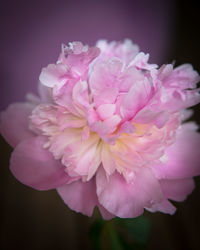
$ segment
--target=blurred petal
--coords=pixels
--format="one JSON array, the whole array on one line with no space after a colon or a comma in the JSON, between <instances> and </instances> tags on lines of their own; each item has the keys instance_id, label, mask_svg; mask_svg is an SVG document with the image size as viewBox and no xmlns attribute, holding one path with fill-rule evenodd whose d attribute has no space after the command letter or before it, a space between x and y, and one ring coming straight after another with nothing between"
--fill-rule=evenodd
<instances>
[{"instance_id":1,"label":"blurred petal","mask_svg":"<svg viewBox=\"0 0 200 250\"><path fill-rule=\"evenodd\" d=\"M193 190L195 188L195 184L193 179L191 178L187 179L175 180L160 180L161 188L165 196L169 199L177 201L184 201L187 197Z\"/></svg>"},{"instance_id":2,"label":"blurred petal","mask_svg":"<svg viewBox=\"0 0 200 250\"><path fill-rule=\"evenodd\" d=\"M175 143L165 150L168 157L167 163L160 165L158 165L153 168L155 173L158 178L177 179L185 178L189 178L200 174L199 152L200 144L200 134L195 131L193 125L191 125L191 129L187 129L187 123L181 126L182 127L176 137Z\"/></svg>"},{"instance_id":3,"label":"blurred petal","mask_svg":"<svg viewBox=\"0 0 200 250\"><path fill-rule=\"evenodd\" d=\"M10 145L14 147L20 142L26 139L30 138L34 136L34 133L30 130L29 129L29 116L31 113L34 107L30 104L26 103L17 103L10 105L7 109L7 110L1 113L0 126L0 131L3 136Z\"/></svg>"},{"instance_id":4,"label":"blurred petal","mask_svg":"<svg viewBox=\"0 0 200 250\"><path fill-rule=\"evenodd\" d=\"M70 177L64 172L64 166L58 161L54 159L52 154L47 150L42 147L47 140L43 137L35 137L24 141L17 145L17 146L12 154L11 158L10 167L11 171L16 178L24 184L32 187L39 190L46 190L55 188L67 182L71 181Z\"/></svg>"}]
</instances>

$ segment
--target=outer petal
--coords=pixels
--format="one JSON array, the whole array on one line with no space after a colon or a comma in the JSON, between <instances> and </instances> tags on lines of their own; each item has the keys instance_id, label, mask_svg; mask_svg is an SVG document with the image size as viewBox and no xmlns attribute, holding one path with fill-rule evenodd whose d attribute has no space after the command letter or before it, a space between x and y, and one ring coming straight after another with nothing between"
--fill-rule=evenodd
<instances>
[{"instance_id":1,"label":"outer petal","mask_svg":"<svg viewBox=\"0 0 200 250\"><path fill-rule=\"evenodd\" d=\"M149 58L149 54L144 54L143 52L139 52L141 53L138 53L130 63L129 65L131 66L134 65L136 67L141 69L152 70L158 67L157 66L156 64L149 64L148 62Z\"/></svg>"},{"instance_id":2,"label":"outer petal","mask_svg":"<svg viewBox=\"0 0 200 250\"><path fill-rule=\"evenodd\" d=\"M73 182L69 184L66 184L57 188L58 193L61 197L67 206L73 210L81 213L88 216L92 216L93 212L95 206L99 206L98 207L102 216L105 220L109 220L113 218L115 216L110 213L102 206L99 204L96 193L96 187L95 180L94 178L87 182L83 182L80 180Z\"/></svg>"},{"instance_id":3,"label":"outer petal","mask_svg":"<svg viewBox=\"0 0 200 250\"><path fill-rule=\"evenodd\" d=\"M200 89L195 89L189 90L191 89L182 90L170 88L166 88L166 89L163 88L161 92L161 103L159 104L161 108L165 110L165 109L172 112L179 111L182 109L188 108L194 106L200 102L200 95L199 93Z\"/></svg>"},{"instance_id":4,"label":"outer petal","mask_svg":"<svg viewBox=\"0 0 200 250\"><path fill-rule=\"evenodd\" d=\"M192 65L188 64L183 64L173 70L169 76L165 79L164 80L163 84L172 87L176 87L182 89L192 88L196 88L196 84L200 81L200 77L196 71L194 70L193 69Z\"/></svg>"},{"instance_id":5,"label":"outer petal","mask_svg":"<svg viewBox=\"0 0 200 250\"><path fill-rule=\"evenodd\" d=\"M10 105L7 110L1 113L0 131L3 136L10 145L14 147L21 141L30 138L34 136L33 132L29 129L28 120L28 116L31 114L33 107L34 109L33 105L26 103L17 103Z\"/></svg>"},{"instance_id":6,"label":"outer petal","mask_svg":"<svg viewBox=\"0 0 200 250\"><path fill-rule=\"evenodd\" d=\"M98 203L96 194L94 178L87 182L82 182L81 180L68 184L66 184L57 188L58 193L69 208L77 212L80 212L88 216L92 216L93 210L94 208L97 204Z\"/></svg>"},{"instance_id":7,"label":"outer petal","mask_svg":"<svg viewBox=\"0 0 200 250\"><path fill-rule=\"evenodd\" d=\"M11 158L10 167L12 172L17 179L24 184L32 187L39 190L46 190L55 188L67 182L71 181L70 177L64 172L64 166L60 162L55 160L52 154L47 150L42 147L47 140L43 137L35 137L24 141L17 145L17 146L12 154Z\"/></svg>"},{"instance_id":8,"label":"outer petal","mask_svg":"<svg viewBox=\"0 0 200 250\"><path fill-rule=\"evenodd\" d=\"M176 212L176 208L177 207L173 206L173 204L166 199L164 199L161 203L153 204L151 208L144 208L147 210L151 212L156 212L158 211L172 215Z\"/></svg>"},{"instance_id":9,"label":"outer petal","mask_svg":"<svg viewBox=\"0 0 200 250\"><path fill-rule=\"evenodd\" d=\"M102 168L98 171L96 179L97 187L97 195L100 203L110 212L120 217L125 218L136 217L142 214L145 207L153 203L161 202L162 198L162 195L159 184L149 169L145 168L141 168L139 172L135 176L135 180L131 183L128 184L125 180L120 174L116 173L110 176L108 181L105 172Z\"/></svg>"},{"instance_id":10,"label":"outer petal","mask_svg":"<svg viewBox=\"0 0 200 250\"><path fill-rule=\"evenodd\" d=\"M154 204L151 207L147 208L146 209L152 212L160 211L161 212L173 215L176 211L176 207L170 202L167 200L169 199L177 201L182 201L186 199L187 195L191 193L193 191L194 187L194 183L193 179L189 178L191 179L173 180L161 180L160 182L163 193L166 198L160 203Z\"/></svg>"},{"instance_id":11,"label":"outer petal","mask_svg":"<svg viewBox=\"0 0 200 250\"><path fill-rule=\"evenodd\" d=\"M177 201L184 201L188 195L192 192L195 186L194 180L191 178L187 179L175 180L160 180L161 188L165 196L169 199Z\"/></svg>"},{"instance_id":12,"label":"outer petal","mask_svg":"<svg viewBox=\"0 0 200 250\"><path fill-rule=\"evenodd\" d=\"M87 46L83 46L82 42L71 42L73 43L69 43L69 46L63 45L62 48L62 52L58 60L58 61L63 63L67 65L70 69L72 74L76 77L80 77L80 75L83 79L85 77L85 73L87 73L89 64L99 55L100 51L100 49L96 47L92 47L90 48Z\"/></svg>"},{"instance_id":13,"label":"outer petal","mask_svg":"<svg viewBox=\"0 0 200 250\"><path fill-rule=\"evenodd\" d=\"M107 211L104 207L99 204L98 207L101 214L104 220L109 220L115 217L116 216L112 214Z\"/></svg>"},{"instance_id":14,"label":"outer petal","mask_svg":"<svg viewBox=\"0 0 200 250\"><path fill-rule=\"evenodd\" d=\"M193 124L189 124L185 123L182 127L177 135L175 143L169 147L166 151L166 155L168 156L168 162L163 165L158 165L154 167L155 174L158 178L169 179L174 179L189 178L200 174L200 165L199 161L200 145L200 134L193 130L195 128Z\"/></svg>"},{"instance_id":15,"label":"outer petal","mask_svg":"<svg viewBox=\"0 0 200 250\"><path fill-rule=\"evenodd\" d=\"M41 99L41 101L39 102L46 103L53 103L52 90L51 88L44 85L40 83L39 84L38 89L39 95Z\"/></svg>"}]
</instances>

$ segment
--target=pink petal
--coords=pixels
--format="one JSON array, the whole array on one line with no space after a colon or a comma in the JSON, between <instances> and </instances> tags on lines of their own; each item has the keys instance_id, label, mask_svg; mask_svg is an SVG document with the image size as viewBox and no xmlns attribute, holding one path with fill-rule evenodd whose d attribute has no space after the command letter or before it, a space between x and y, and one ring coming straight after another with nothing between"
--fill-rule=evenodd
<instances>
[{"instance_id":1,"label":"pink petal","mask_svg":"<svg viewBox=\"0 0 200 250\"><path fill-rule=\"evenodd\" d=\"M39 77L40 82L45 86L52 88L56 85L59 84L64 84L66 80L65 79L64 77L67 73L68 75L68 68L66 65L62 64L50 64L45 68L43 68L41 73Z\"/></svg>"},{"instance_id":2,"label":"pink petal","mask_svg":"<svg viewBox=\"0 0 200 250\"><path fill-rule=\"evenodd\" d=\"M33 132L29 129L29 120L28 118L32 111L34 107L30 104L26 103L17 103L10 105L7 109L7 110L1 113L0 127L0 131L3 136L10 145L14 147L20 142L26 139L30 138L34 136Z\"/></svg>"},{"instance_id":3,"label":"pink petal","mask_svg":"<svg viewBox=\"0 0 200 250\"><path fill-rule=\"evenodd\" d=\"M55 86L53 90L53 96L55 103L61 106L64 106L69 111L73 114L80 116L79 112L76 108L73 101L72 97L73 93L73 89L78 80L76 79L69 79L62 87L59 86Z\"/></svg>"},{"instance_id":4,"label":"pink petal","mask_svg":"<svg viewBox=\"0 0 200 250\"><path fill-rule=\"evenodd\" d=\"M164 103L159 104L161 105L159 106L162 107L162 108L172 112L178 111L182 109L188 108L194 106L200 102L200 89L191 89L193 90L188 89L184 90L180 90L176 88L168 89L166 88L163 92L161 96L161 100L163 97Z\"/></svg>"},{"instance_id":5,"label":"pink petal","mask_svg":"<svg viewBox=\"0 0 200 250\"><path fill-rule=\"evenodd\" d=\"M102 90L106 87L118 87L118 77L123 67L123 63L117 58L112 58L106 61L100 62L95 63L95 64L91 73L90 80L90 86L93 93L96 93Z\"/></svg>"},{"instance_id":6,"label":"pink petal","mask_svg":"<svg viewBox=\"0 0 200 250\"><path fill-rule=\"evenodd\" d=\"M159 211L167 214L173 215L176 211L176 207L170 202L166 199L164 199L161 203L157 203L152 205L152 206L147 208L147 206L145 209L151 212L155 212Z\"/></svg>"},{"instance_id":7,"label":"pink petal","mask_svg":"<svg viewBox=\"0 0 200 250\"><path fill-rule=\"evenodd\" d=\"M127 39L125 39L124 42L117 42L113 41L109 43L105 40L99 40L96 45L101 49L101 53L99 57L98 56L98 60L100 56L100 59L105 60L105 58L108 59L112 57L117 57L121 59L124 63L129 64L129 63L136 55L139 51L139 47L135 44L133 44L131 40Z\"/></svg>"},{"instance_id":8,"label":"pink petal","mask_svg":"<svg viewBox=\"0 0 200 250\"><path fill-rule=\"evenodd\" d=\"M157 68L157 65L155 64L149 64L148 62L149 58L149 54L144 54L143 52L139 52L141 53L138 53L135 57L130 63L129 65L131 66L133 65L138 68L142 69L151 70Z\"/></svg>"},{"instance_id":9,"label":"pink petal","mask_svg":"<svg viewBox=\"0 0 200 250\"><path fill-rule=\"evenodd\" d=\"M174 179L189 178L200 174L199 154L200 152L200 134L193 130L196 128L191 125L191 129L187 128L187 123L182 126L177 135L175 143L169 147L166 151L168 158L168 162L164 164L155 166L153 170L158 178L169 179Z\"/></svg>"},{"instance_id":10,"label":"pink petal","mask_svg":"<svg viewBox=\"0 0 200 250\"><path fill-rule=\"evenodd\" d=\"M41 101L39 102L46 103L53 103L52 90L52 88L46 86L40 83L39 84L38 89L39 95L41 99Z\"/></svg>"},{"instance_id":11,"label":"pink petal","mask_svg":"<svg viewBox=\"0 0 200 250\"><path fill-rule=\"evenodd\" d=\"M104 220L110 220L116 216L112 214L107 211L104 207L99 204L98 203L98 207L101 214Z\"/></svg>"},{"instance_id":12,"label":"pink petal","mask_svg":"<svg viewBox=\"0 0 200 250\"><path fill-rule=\"evenodd\" d=\"M120 83L119 88L120 92L128 92L133 85L133 84L137 82L142 81L144 80L144 76L141 71L137 69L134 67L127 67L129 68L125 68L125 69L120 77Z\"/></svg>"},{"instance_id":13,"label":"pink petal","mask_svg":"<svg viewBox=\"0 0 200 250\"><path fill-rule=\"evenodd\" d=\"M105 220L109 220L113 218L115 216L114 215L108 212L103 206L99 204L96 193L96 187L95 180L94 178L89 181L85 182L83 182L80 180L72 182L73 183L63 185L57 188L58 193L61 197L67 206L73 210L81 213L88 216L92 216L93 212L95 206L99 206L98 207L102 216Z\"/></svg>"},{"instance_id":14,"label":"pink petal","mask_svg":"<svg viewBox=\"0 0 200 250\"><path fill-rule=\"evenodd\" d=\"M139 172L135 176L135 180L131 183L128 184L122 176L116 172L107 179L105 172L101 167L97 173L96 179L97 191L97 195L100 203L111 213L123 218L137 217L143 213L144 207L152 203L161 202L162 198L162 195L159 184L149 169L145 168L141 168Z\"/></svg>"},{"instance_id":15,"label":"pink petal","mask_svg":"<svg viewBox=\"0 0 200 250\"><path fill-rule=\"evenodd\" d=\"M187 119L191 118L194 113L194 110L190 109L184 109L186 110L182 110L181 113L181 120L184 121L189 120Z\"/></svg>"},{"instance_id":16,"label":"pink petal","mask_svg":"<svg viewBox=\"0 0 200 250\"><path fill-rule=\"evenodd\" d=\"M158 77L160 80L164 80L166 78L172 73L173 69L173 65L171 64L166 64L165 66L165 64L161 66L158 71Z\"/></svg>"},{"instance_id":17,"label":"pink petal","mask_svg":"<svg viewBox=\"0 0 200 250\"><path fill-rule=\"evenodd\" d=\"M81 109L88 108L89 106L89 102L88 87L88 83L85 81L80 81L77 83L76 84L73 89L72 96L74 104Z\"/></svg>"},{"instance_id":18,"label":"pink petal","mask_svg":"<svg viewBox=\"0 0 200 250\"><path fill-rule=\"evenodd\" d=\"M114 115L104 120L104 122L109 128L109 133L111 133L115 131L117 126L120 123L121 119L119 115Z\"/></svg>"},{"instance_id":19,"label":"pink petal","mask_svg":"<svg viewBox=\"0 0 200 250\"><path fill-rule=\"evenodd\" d=\"M112 154L107 143L104 143L102 147L101 156L102 163L103 167L108 175L110 175L114 173L116 166L112 156Z\"/></svg>"},{"instance_id":20,"label":"pink petal","mask_svg":"<svg viewBox=\"0 0 200 250\"><path fill-rule=\"evenodd\" d=\"M110 104L115 102L117 98L118 94L118 88L105 88L102 90L97 94L95 95L94 93L94 102L96 107L100 106L98 105L106 104Z\"/></svg>"},{"instance_id":21,"label":"pink petal","mask_svg":"<svg viewBox=\"0 0 200 250\"><path fill-rule=\"evenodd\" d=\"M96 193L95 184L94 178L87 182L82 182L81 180L68 184L66 184L57 188L57 190L59 194L67 206L73 210L77 212L80 212L88 216L92 216L93 211L94 207L98 204Z\"/></svg>"},{"instance_id":22,"label":"pink petal","mask_svg":"<svg viewBox=\"0 0 200 250\"><path fill-rule=\"evenodd\" d=\"M169 199L177 201L184 201L187 197L193 190L195 187L194 180L191 178L187 179L173 180L161 180L160 182L161 188L165 196Z\"/></svg>"},{"instance_id":23,"label":"pink petal","mask_svg":"<svg viewBox=\"0 0 200 250\"><path fill-rule=\"evenodd\" d=\"M121 116L126 119L129 119L134 117L138 111L144 107L146 105L149 100L151 96L152 90L150 82L146 79L143 80L145 81L135 82L134 84L129 91L124 97L122 104L122 105L120 108Z\"/></svg>"},{"instance_id":24,"label":"pink petal","mask_svg":"<svg viewBox=\"0 0 200 250\"><path fill-rule=\"evenodd\" d=\"M151 123L155 125L159 128L162 128L166 123L169 119L169 113L166 111L161 111L153 110L146 108L144 108L136 114L133 121L137 123L146 124Z\"/></svg>"},{"instance_id":25,"label":"pink petal","mask_svg":"<svg viewBox=\"0 0 200 250\"><path fill-rule=\"evenodd\" d=\"M52 189L65 183L70 181L70 177L64 172L64 166L58 161L54 159L52 154L47 150L43 148L44 143L46 142L46 138L42 137L35 137L24 141L17 145L11 157L10 168L13 174L18 180L24 184L32 187L39 190L43 190Z\"/></svg>"},{"instance_id":26,"label":"pink petal","mask_svg":"<svg viewBox=\"0 0 200 250\"><path fill-rule=\"evenodd\" d=\"M188 64L183 64L178 67L177 66L165 80L164 78L164 85L166 85L172 87L176 87L182 89L192 88L196 88L197 83L200 81L200 77L196 71L194 71L192 65Z\"/></svg>"},{"instance_id":27,"label":"pink petal","mask_svg":"<svg viewBox=\"0 0 200 250\"><path fill-rule=\"evenodd\" d=\"M85 74L87 73L89 65L99 54L100 52L99 48L95 47L88 48L90 47L86 46L82 46L84 45L80 42L71 42L73 43L69 43L69 46L63 45L62 50L62 52L60 56L59 61L67 65L70 69L72 74L76 77L81 77L81 79L85 78Z\"/></svg>"},{"instance_id":28,"label":"pink petal","mask_svg":"<svg viewBox=\"0 0 200 250\"><path fill-rule=\"evenodd\" d=\"M101 119L103 119L103 120L110 117L114 114L116 106L114 105L116 104L103 104L99 106L97 110L97 112Z\"/></svg>"}]
</instances>

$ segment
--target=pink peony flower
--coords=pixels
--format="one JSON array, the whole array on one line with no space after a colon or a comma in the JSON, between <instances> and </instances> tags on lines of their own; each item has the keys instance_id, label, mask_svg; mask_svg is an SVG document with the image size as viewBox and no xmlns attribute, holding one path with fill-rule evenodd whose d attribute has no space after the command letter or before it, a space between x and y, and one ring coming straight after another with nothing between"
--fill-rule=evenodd
<instances>
[{"instance_id":1,"label":"pink peony flower","mask_svg":"<svg viewBox=\"0 0 200 250\"><path fill-rule=\"evenodd\" d=\"M75 211L91 216L96 205L99 209L104 219L109 219L115 216L124 217L136 217L142 214L144 209L172 214L177 210L169 200L182 201L194 190L193 176L200 174L199 158L200 136L197 132L198 126L193 122L183 122L191 116L192 112L186 109L200 102L199 89L195 89L199 80L199 75L188 63L174 69L171 63L158 68L156 64L148 64L149 55L139 51L138 46L127 40L122 43L113 42L109 43L103 40L97 42L97 47L84 46L79 42L69 43L69 47L63 44L61 53L56 64L50 64L40 73L39 96L27 95L27 102L10 105L6 111L1 114L1 133L10 145L15 148L10 161L10 168L15 177L24 184L39 190L57 189L58 193L66 204Z\"/></svg>"}]
</instances>

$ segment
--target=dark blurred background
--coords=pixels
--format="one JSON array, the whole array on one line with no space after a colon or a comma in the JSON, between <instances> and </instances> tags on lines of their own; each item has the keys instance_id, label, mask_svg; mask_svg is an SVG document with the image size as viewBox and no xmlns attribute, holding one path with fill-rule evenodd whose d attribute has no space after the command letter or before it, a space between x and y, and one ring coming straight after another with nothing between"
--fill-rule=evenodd
<instances>
[{"instance_id":1,"label":"dark blurred background","mask_svg":"<svg viewBox=\"0 0 200 250\"><path fill-rule=\"evenodd\" d=\"M0 53L0 94L0 110L5 109L11 102L23 101L26 93L31 92L37 93L37 83L41 68L50 63L55 62L60 51L61 44L76 40L92 45L100 38L105 38L110 41L130 38L139 45L142 51L151 53L150 61L157 64L169 63L176 59L176 65L184 63L191 63L196 70L200 72L200 40L199 29L200 23L198 1L184 1L134 0L130 1L116 0L107 0L96 1L92 0L78 1L11 1L1 2L0 25L1 38ZM93 249L88 236L88 231L93 219L75 213L67 208L58 196L55 190L43 192L36 191L19 183L12 175L9 170L9 158L12 150L1 136L0 141L1 166L0 171L0 201L1 205L0 244L0 249L43 250L50 249L63 250ZM178 212L173 216L158 213L152 214L147 212L146 216L151 219L152 227L147 249L178 250L188 249L198 250L200 245L200 179L196 177L196 189L184 203L177 204ZM195 113L193 119L200 125L200 107L195 107Z\"/></svg>"}]
</instances>

